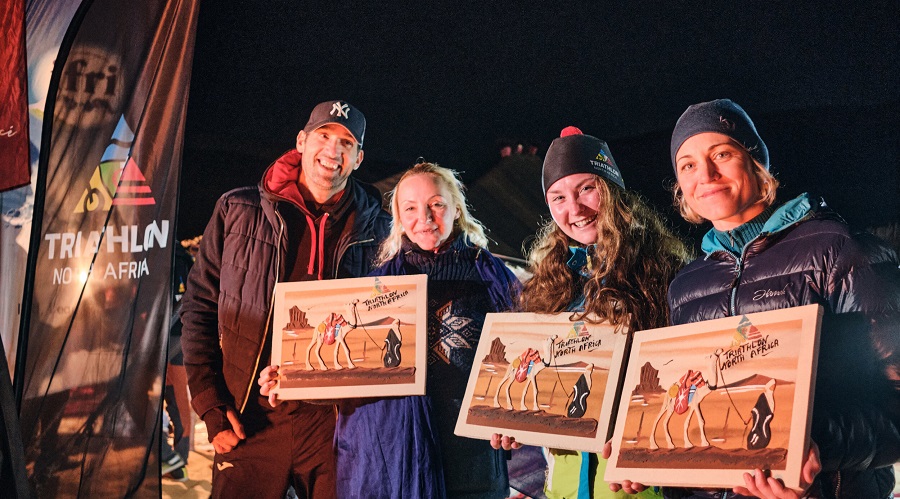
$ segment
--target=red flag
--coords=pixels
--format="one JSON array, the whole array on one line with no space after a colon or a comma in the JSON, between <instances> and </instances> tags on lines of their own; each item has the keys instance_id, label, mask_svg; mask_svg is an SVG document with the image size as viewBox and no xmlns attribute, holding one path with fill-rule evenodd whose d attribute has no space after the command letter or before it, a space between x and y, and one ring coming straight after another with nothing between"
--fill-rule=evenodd
<instances>
[{"instance_id":1,"label":"red flag","mask_svg":"<svg viewBox=\"0 0 900 499\"><path fill-rule=\"evenodd\" d=\"M25 35L25 17L24 0L12 0L0 4L0 39L5 40L0 45L0 191L23 186L30 182L30 175L27 102L26 81Z\"/></svg>"}]
</instances>

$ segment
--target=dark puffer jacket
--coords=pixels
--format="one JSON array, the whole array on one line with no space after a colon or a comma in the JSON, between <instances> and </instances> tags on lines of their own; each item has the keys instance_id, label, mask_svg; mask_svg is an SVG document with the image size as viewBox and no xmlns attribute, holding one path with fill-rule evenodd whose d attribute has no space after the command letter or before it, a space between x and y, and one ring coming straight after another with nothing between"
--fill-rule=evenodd
<instances>
[{"instance_id":1,"label":"dark puffer jacket","mask_svg":"<svg viewBox=\"0 0 900 499\"><path fill-rule=\"evenodd\" d=\"M260 357L268 334L275 283L284 278L287 243L286 226L278 206L292 202L266 189L266 179L272 177L280 163L299 168L299 154L295 151L287 154L270 167L259 186L236 189L225 194L219 199L212 217L205 230L197 260L191 271L182 309L183 332L182 343L192 396L192 406L201 417L213 408L234 407L242 412L260 367ZM381 207L380 197L374 188L357 182L352 177L348 180L344 196L349 194L356 211L341 233L332 261L336 262L334 273L324 278L360 277L369 273L379 245L389 231L390 217ZM224 427L218 428L224 421L209 429L211 438Z\"/></svg>"},{"instance_id":2,"label":"dark puffer jacket","mask_svg":"<svg viewBox=\"0 0 900 499\"><path fill-rule=\"evenodd\" d=\"M669 300L673 325L817 303L824 307L813 416L812 440L818 444L823 467L811 491L819 497L867 498L888 497L895 483L891 465L900 458L900 270L896 254L871 235L851 233L847 225L820 201L813 201L805 194L777 209L765 224L761 234L747 244L740 256L724 249L709 232L701 245L706 256L685 267L670 285Z\"/></svg>"}]
</instances>

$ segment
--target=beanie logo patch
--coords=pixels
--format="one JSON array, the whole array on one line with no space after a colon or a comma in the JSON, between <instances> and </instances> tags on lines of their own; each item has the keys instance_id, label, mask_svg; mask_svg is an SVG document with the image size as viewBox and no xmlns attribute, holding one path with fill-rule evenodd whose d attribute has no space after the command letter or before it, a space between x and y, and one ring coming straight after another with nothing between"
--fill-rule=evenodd
<instances>
[{"instance_id":1,"label":"beanie logo patch","mask_svg":"<svg viewBox=\"0 0 900 499\"><path fill-rule=\"evenodd\" d=\"M720 115L719 120L726 129L734 131L733 130L735 129L735 125L729 120L722 116L721 117Z\"/></svg>"},{"instance_id":2,"label":"beanie logo patch","mask_svg":"<svg viewBox=\"0 0 900 499\"><path fill-rule=\"evenodd\" d=\"M616 168L613 166L611 158L607 156L602 150L597 153L594 160L589 161L593 167L599 171L603 172L603 176L608 178L619 179L620 175Z\"/></svg>"},{"instance_id":3,"label":"beanie logo patch","mask_svg":"<svg viewBox=\"0 0 900 499\"><path fill-rule=\"evenodd\" d=\"M620 180L621 176L617 169L612 166L607 162L604 162L595 160L591 160L590 163L597 171L601 172L600 175L610 179ZM604 156L608 162L609 158Z\"/></svg>"}]
</instances>

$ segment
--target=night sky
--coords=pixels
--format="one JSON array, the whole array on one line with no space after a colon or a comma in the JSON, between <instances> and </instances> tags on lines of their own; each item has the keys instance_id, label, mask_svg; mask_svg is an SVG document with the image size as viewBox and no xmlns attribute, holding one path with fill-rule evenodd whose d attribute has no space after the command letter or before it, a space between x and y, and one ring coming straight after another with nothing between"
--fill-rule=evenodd
<instances>
[{"instance_id":1,"label":"night sky","mask_svg":"<svg viewBox=\"0 0 900 499\"><path fill-rule=\"evenodd\" d=\"M497 143L503 139L538 142L542 152L563 127L572 125L608 141L628 187L642 193L680 228L664 186L673 179L667 144L676 119L689 104L721 97L731 97L749 112L770 150L773 171L783 184L781 199L809 190L821 194L852 223L869 226L900 220L900 2L846 2L838 9L825 9L822 2L723 2L715 8L691 2L560 2L551 7L509 2L412 3L410 8L370 4L257 0L245 2L203 2L200 12L186 132L178 237L201 234L218 196L234 187L257 183L266 165L292 146L312 107L321 100L346 99L363 111L368 120L364 162L357 175L373 182L409 166L420 156L463 172L466 182L473 182L498 161ZM539 178L512 178L510 182L539 182ZM697 230L683 232L694 239Z\"/></svg>"}]
</instances>

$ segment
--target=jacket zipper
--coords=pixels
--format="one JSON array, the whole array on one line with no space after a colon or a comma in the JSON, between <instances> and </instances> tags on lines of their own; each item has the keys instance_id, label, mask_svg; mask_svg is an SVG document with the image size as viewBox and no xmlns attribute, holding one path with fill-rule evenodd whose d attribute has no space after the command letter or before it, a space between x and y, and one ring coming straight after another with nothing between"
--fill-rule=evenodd
<instances>
[{"instance_id":1,"label":"jacket zipper","mask_svg":"<svg viewBox=\"0 0 900 499\"><path fill-rule=\"evenodd\" d=\"M285 224L281 215L277 208L277 203L274 203L274 210L279 222L279 234L276 246L275 263L275 267L276 285L279 281L278 272L280 271L281 245L281 241L284 235ZM265 331L257 355L253 373L257 372L261 356L270 327L274 306L275 295L274 286L270 299L270 305L265 326ZM242 414L249 399L249 395L251 392L254 381L251 376L250 382L246 390L241 407L239 412Z\"/></svg>"},{"instance_id":2,"label":"jacket zipper","mask_svg":"<svg viewBox=\"0 0 900 499\"><path fill-rule=\"evenodd\" d=\"M742 267L743 257L736 257L734 270L735 274L734 281L733 279L731 290L730 304L729 308L730 316L736 316L736 296L737 290L742 274Z\"/></svg>"},{"instance_id":3,"label":"jacket zipper","mask_svg":"<svg viewBox=\"0 0 900 499\"><path fill-rule=\"evenodd\" d=\"M341 261L344 256L349 249L353 246L360 244L369 243L375 241L374 237L369 239L351 242L347 244L342 248L340 248L336 255L335 262L334 274L333 278L336 279L338 278L339 269L341 268Z\"/></svg>"}]
</instances>

